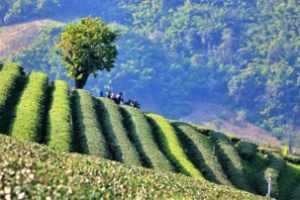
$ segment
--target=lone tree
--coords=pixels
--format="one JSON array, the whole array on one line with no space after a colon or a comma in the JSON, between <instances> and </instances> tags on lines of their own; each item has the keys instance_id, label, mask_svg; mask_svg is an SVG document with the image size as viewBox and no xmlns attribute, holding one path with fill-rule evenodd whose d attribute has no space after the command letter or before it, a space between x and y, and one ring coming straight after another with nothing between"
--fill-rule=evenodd
<instances>
[{"instance_id":1,"label":"lone tree","mask_svg":"<svg viewBox=\"0 0 300 200\"><path fill-rule=\"evenodd\" d=\"M117 55L117 51L115 43L118 34L115 30L110 30L106 23L99 18L92 18L90 15L89 17L82 19L77 23L68 25L64 33L62 33L61 42L56 46L62 50L59 53L62 57L66 64L65 66L68 71L67 76L75 80L75 88L82 89L85 85L90 74L93 74L95 78L98 74L98 71L101 71L105 69L108 71L115 66L115 62Z\"/></svg>"}]
</instances>

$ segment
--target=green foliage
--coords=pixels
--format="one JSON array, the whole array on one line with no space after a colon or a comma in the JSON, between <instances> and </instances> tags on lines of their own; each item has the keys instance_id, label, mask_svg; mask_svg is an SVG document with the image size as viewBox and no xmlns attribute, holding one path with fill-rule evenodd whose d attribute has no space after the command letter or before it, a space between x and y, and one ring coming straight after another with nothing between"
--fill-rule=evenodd
<instances>
[{"instance_id":1,"label":"green foliage","mask_svg":"<svg viewBox=\"0 0 300 200\"><path fill-rule=\"evenodd\" d=\"M256 182L258 191L257 192L262 195L263 195L267 194L268 190L268 179L271 174L272 180L271 186L272 188L271 193L271 197L276 198L278 197L279 188L278 185L278 179L281 171L285 169L285 163L283 159L280 155L281 154L273 153L269 153L268 156L269 162L267 167L258 173L256 174L257 178Z\"/></svg>"},{"instance_id":2,"label":"green foliage","mask_svg":"<svg viewBox=\"0 0 300 200\"><path fill-rule=\"evenodd\" d=\"M300 197L300 184L298 184L296 188L295 188L291 199L294 200L298 200Z\"/></svg>"},{"instance_id":3,"label":"green foliage","mask_svg":"<svg viewBox=\"0 0 300 200\"><path fill-rule=\"evenodd\" d=\"M174 122L171 124L175 127L181 142L189 158L193 163L201 172L207 180L226 185L231 185L223 171L219 163L217 158L213 152L214 145L207 137L200 134L190 125L185 123L179 122Z\"/></svg>"},{"instance_id":4,"label":"green foliage","mask_svg":"<svg viewBox=\"0 0 300 200\"><path fill-rule=\"evenodd\" d=\"M48 82L48 78L45 74L37 72L33 72L28 75L26 87L22 94L16 107L14 111L14 118L10 126L9 133L13 137L18 139L25 140L40 142L42 138L42 134L44 134L42 131L43 125L43 121L45 117L46 111L45 105L47 94Z\"/></svg>"},{"instance_id":5,"label":"green foliage","mask_svg":"<svg viewBox=\"0 0 300 200\"><path fill-rule=\"evenodd\" d=\"M111 100L106 98L100 98L96 100L100 108L99 110L100 114L100 118L107 140L110 145L109 149L110 148L113 155L113 159L126 164L141 166L142 165L137 151L130 140L127 133L123 123L122 116L119 109L118 105Z\"/></svg>"},{"instance_id":6,"label":"green foliage","mask_svg":"<svg viewBox=\"0 0 300 200\"><path fill-rule=\"evenodd\" d=\"M123 105L121 108L124 120L124 124L126 124L127 131L134 144L140 155L141 159L146 167L152 168L156 170L165 171L170 171L173 173L174 169L170 162L160 150L158 145L156 144L155 139L152 134L152 129L150 125L142 112L139 110L130 106Z\"/></svg>"},{"instance_id":7,"label":"green foliage","mask_svg":"<svg viewBox=\"0 0 300 200\"><path fill-rule=\"evenodd\" d=\"M106 158L110 157L108 149L108 145L106 139L104 135L106 133L101 129L103 128L99 122L97 115L97 111L95 101L89 92L82 90L72 90L72 102L73 122L75 146L79 144L81 148L79 151L86 154L95 155Z\"/></svg>"},{"instance_id":8,"label":"green foliage","mask_svg":"<svg viewBox=\"0 0 300 200\"><path fill-rule=\"evenodd\" d=\"M288 146L286 145L284 145L282 151L282 155L285 156L288 154Z\"/></svg>"},{"instance_id":9,"label":"green foliage","mask_svg":"<svg viewBox=\"0 0 300 200\"><path fill-rule=\"evenodd\" d=\"M297 187L300 181L300 166L295 165L288 163L287 164L283 170L282 170L279 178L278 179L278 188L279 192L278 199L293 199L293 196L297 195Z\"/></svg>"},{"instance_id":10,"label":"green foliage","mask_svg":"<svg viewBox=\"0 0 300 200\"><path fill-rule=\"evenodd\" d=\"M149 113L146 116L153 126L156 128L158 136L157 137L159 138L159 142L164 152L169 159L170 159L180 172L185 174L196 178L202 180L204 179L203 175L197 169L188 159L182 147L181 147L179 139L174 129L169 122L169 121L161 116L155 114Z\"/></svg>"},{"instance_id":11,"label":"green foliage","mask_svg":"<svg viewBox=\"0 0 300 200\"><path fill-rule=\"evenodd\" d=\"M57 80L51 84L51 101L49 109L47 125L46 143L55 150L67 152L71 150L72 136L71 112L70 91L69 85L66 82Z\"/></svg>"},{"instance_id":12,"label":"green foliage","mask_svg":"<svg viewBox=\"0 0 300 200\"><path fill-rule=\"evenodd\" d=\"M92 156L86 156L75 154L69 154L57 152L40 145L27 142L22 142L0 135L0 169L1 173L0 186L0 199L8 198L15 199L46 199L46 198L61 199L151 199L155 198L160 199L241 199L249 200L254 199L265 199L265 198L231 188L227 186L222 186L210 183L206 181L200 181L184 176L171 173L158 173L152 170L148 170L132 166L125 166L118 163Z\"/></svg>"},{"instance_id":13,"label":"green foliage","mask_svg":"<svg viewBox=\"0 0 300 200\"><path fill-rule=\"evenodd\" d=\"M284 156L284 159L288 162L295 164L300 165L300 157L298 156L288 154Z\"/></svg>"},{"instance_id":14,"label":"green foliage","mask_svg":"<svg viewBox=\"0 0 300 200\"><path fill-rule=\"evenodd\" d=\"M56 46L61 49L62 54L62 58L65 62L69 77L75 80L75 86L80 89L83 88L86 83L87 79L90 74L97 75L97 71L107 70L108 71L115 66L115 60L117 56L117 51L115 43L116 41L117 35L116 31L112 30L99 18L92 19L94 18L90 17L82 19L77 23L68 25L64 33L62 33L61 42Z\"/></svg>"},{"instance_id":15,"label":"green foliage","mask_svg":"<svg viewBox=\"0 0 300 200\"><path fill-rule=\"evenodd\" d=\"M242 164L241 159L238 154L232 143L227 136L223 134L218 132L212 132L211 135L212 140L213 140L216 145L216 152L220 163L227 176L234 186L239 189L248 191L253 193L254 192L251 188L244 174L244 170Z\"/></svg>"},{"instance_id":16,"label":"green foliage","mask_svg":"<svg viewBox=\"0 0 300 200\"><path fill-rule=\"evenodd\" d=\"M249 183L254 190L256 191L260 190L258 189L259 185L257 183L257 177L256 175L258 174L267 167L268 163L268 160L266 155L261 153L262 152L256 152L255 156L250 160L248 160L242 159L242 163L244 170L246 176Z\"/></svg>"},{"instance_id":17,"label":"green foliage","mask_svg":"<svg viewBox=\"0 0 300 200\"><path fill-rule=\"evenodd\" d=\"M17 90L18 80L19 82L21 78L23 73L22 68L18 65L14 63L7 62L3 64L3 67L1 64L0 79L0 127L0 131L3 132L6 128L8 119L7 118L12 109L12 101L14 101L17 96L16 94Z\"/></svg>"},{"instance_id":18,"label":"green foliage","mask_svg":"<svg viewBox=\"0 0 300 200\"><path fill-rule=\"evenodd\" d=\"M257 150L257 144L251 143L253 142L244 141L240 141L238 144L238 152L239 154L242 158L250 161L256 154Z\"/></svg>"}]
</instances>

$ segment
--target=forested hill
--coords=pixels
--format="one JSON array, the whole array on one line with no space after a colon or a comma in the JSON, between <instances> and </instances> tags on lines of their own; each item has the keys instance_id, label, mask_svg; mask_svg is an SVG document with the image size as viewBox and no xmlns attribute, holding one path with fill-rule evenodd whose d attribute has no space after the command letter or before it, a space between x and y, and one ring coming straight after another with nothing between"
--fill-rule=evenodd
<instances>
[{"instance_id":1,"label":"forested hill","mask_svg":"<svg viewBox=\"0 0 300 200\"><path fill-rule=\"evenodd\" d=\"M295 136L300 117L299 94L300 79L299 50L300 42L299 17L300 5L299 1L293 0L282 1L272 0L268 1L260 0L242 1L224 0L220 1L188 0L169 1L165 0L105 0L100 2L92 0L82 2L67 0L48 0L14 1L2 0L0 4L0 24L5 26L32 20L47 18L68 22L78 17L89 15L101 17L122 33L118 41L118 48L119 54L116 68L109 74L101 74L99 79L90 78L87 88L95 94L101 90L109 88L118 91L125 91L128 96L137 98L144 104L150 101L162 106L162 113L167 116L175 118L185 115L190 111L191 103L196 100L205 100L227 105L232 109L246 113L246 118L276 135L281 139L287 138L291 141L296 141ZM15 61L19 61L30 70L35 69L43 70L52 76L64 78L65 71L54 52L54 43L59 40L62 29L53 31L49 28L39 42L35 42L21 53L17 53L11 58Z\"/></svg>"}]
</instances>

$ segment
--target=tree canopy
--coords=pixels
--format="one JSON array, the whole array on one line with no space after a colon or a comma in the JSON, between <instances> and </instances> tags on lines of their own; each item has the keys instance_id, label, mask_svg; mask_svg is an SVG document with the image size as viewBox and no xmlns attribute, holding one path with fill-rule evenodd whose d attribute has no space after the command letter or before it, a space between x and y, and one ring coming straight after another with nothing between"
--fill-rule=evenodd
<instances>
[{"instance_id":1,"label":"tree canopy","mask_svg":"<svg viewBox=\"0 0 300 200\"><path fill-rule=\"evenodd\" d=\"M118 35L116 31L109 28L108 25L99 18L92 18L90 15L89 17L82 19L77 23L71 24L67 26L65 32L62 33L61 42L56 46L61 49L62 59L65 61L68 72L67 76L75 80L75 88L83 88L90 74L93 74L96 78L98 71L106 70L110 71L111 68L115 67L115 61L117 57L117 51L115 43Z\"/></svg>"}]
</instances>

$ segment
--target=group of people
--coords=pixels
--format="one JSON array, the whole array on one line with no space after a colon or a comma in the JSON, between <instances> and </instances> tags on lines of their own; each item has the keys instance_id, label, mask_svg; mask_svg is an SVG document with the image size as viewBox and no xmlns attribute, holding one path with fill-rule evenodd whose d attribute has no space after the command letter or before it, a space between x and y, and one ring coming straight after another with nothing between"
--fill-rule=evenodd
<instances>
[{"instance_id":1,"label":"group of people","mask_svg":"<svg viewBox=\"0 0 300 200\"><path fill-rule=\"evenodd\" d=\"M132 106L139 109L140 107L140 103L139 105L138 101L130 99L128 101L124 102L123 95L123 94L124 93L120 92L116 94L115 94L110 91L109 91L107 95L107 99L108 98L112 100L116 102L115 103L119 105L120 103L121 105L121 102L125 104L126 105Z\"/></svg>"}]
</instances>

